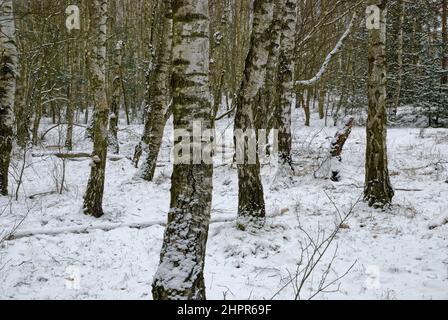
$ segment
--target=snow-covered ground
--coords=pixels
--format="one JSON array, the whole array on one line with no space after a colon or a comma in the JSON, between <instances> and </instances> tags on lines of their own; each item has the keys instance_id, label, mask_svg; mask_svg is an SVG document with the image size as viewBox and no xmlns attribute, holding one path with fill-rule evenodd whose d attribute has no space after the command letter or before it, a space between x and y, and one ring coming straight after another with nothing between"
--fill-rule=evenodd
<instances>
[{"instance_id":1,"label":"snow-covered ground","mask_svg":"<svg viewBox=\"0 0 448 320\"><path fill-rule=\"evenodd\" d=\"M354 264L347 275L315 297L322 299L448 299L448 223L430 230L429 225L442 221L448 214L448 129L390 129L388 139L390 174L396 193L393 207L384 211L371 209L363 202L357 202L362 193L364 170L365 128L355 128L343 152L343 173L341 182L313 178L313 173L337 128L327 128L319 121L313 118L312 127L306 128L296 109L294 123L294 158L296 173L292 178L274 174L276 169L265 165L263 176L268 217L265 227L257 233L244 232L236 229L234 221L237 207L237 175L235 169L218 161L215 167L212 212L205 271L208 299L294 299L294 287L288 283L295 274L302 250L311 241L307 234L315 241L334 230L337 220L355 204L352 215L304 286L300 298L306 298L314 294L327 270L326 284L341 276ZM151 183L140 180L129 158L142 130L141 126L129 126L120 131L121 152L125 158L108 162L104 203L105 215L99 219L88 217L81 213L82 199L90 170L88 158L66 161L65 175L66 189L60 194L56 192L62 176L62 160L54 157L28 157L18 201L13 198L0 197L0 231L5 235L15 230L16 238L2 243L0 247L0 299L151 299L151 282L158 263L169 202L171 166L168 153L170 141L166 138L155 181ZM82 129L76 128L75 150L89 151ZM59 133L56 128L48 134L43 144L48 146L57 145ZM17 156L11 172L17 177L21 164ZM219 131L232 126L229 118L219 122ZM16 184L12 178L10 190L15 190ZM165 136L169 137L172 129L169 125Z\"/></svg>"}]
</instances>

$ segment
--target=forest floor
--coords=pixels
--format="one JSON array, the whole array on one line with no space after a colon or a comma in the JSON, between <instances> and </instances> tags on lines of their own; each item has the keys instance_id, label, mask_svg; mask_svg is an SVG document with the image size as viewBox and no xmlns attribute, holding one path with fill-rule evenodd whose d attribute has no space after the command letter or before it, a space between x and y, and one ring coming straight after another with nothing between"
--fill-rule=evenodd
<instances>
[{"instance_id":1,"label":"forest floor","mask_svg":"<svg viewBox=\"0 0 448 320\"><path fill-rule=\"evenodd\" d=\"M276 171L274 166L264 165L263 178L268 218L265 227L256 233L244 232L237 229L234 221L237 209L237 171L230 165L220 160L215 164L212 213L205 268L208 299L292 299L296 297L294 283L300 282L301 276L294 280L303 248L331 233L338 224L339 214L343 215L354 206L352 215L339 231L324 257L304 284L299 298L305 299L313 296L321 288L342 276L340 280L316 295L316 299L448 299L448 224L441 223L448 215L448 129L389 129L388 140L390 173L393 185L397 190L392 207L382 211L372 209L359 199L363 190L365 143L365 128L355 127L343 153L342 178L340 182L314 178L313 173L337 128L325 127L322 121L313 118L312 127L303 127L301 115L296 115L294 130L294 176L283 176ZM90 171L89 159L65 160L65 187L62 194L58 193L63 172L63 160L45 154L53 151L61 137L61 130L55 129L47 135L42 147L29 152L18 198L0 197L0 233L16 235L0 245L0 299L151 299L151 282L157 267L169 203L171 166L169 160L170 139L166 138L154 183L148 183L138 178L138 171L129 160L142 130L142 125L123 127L119 135L123 158L108 162L107 167L103 218L97 219L82 215L82 198ZM75 150L90 152L91 145L85 140L83 128L75 128ZM21 161L16 154L11 173L16 179L20 171ZM218 122L219 131L232 127L231 118ZM300 269L305 265L309 257L304 255ZM11 179L11 191L16 189L15 179ZM164 135L171 137L171 124Z\"/></svg>"}]
</instances>

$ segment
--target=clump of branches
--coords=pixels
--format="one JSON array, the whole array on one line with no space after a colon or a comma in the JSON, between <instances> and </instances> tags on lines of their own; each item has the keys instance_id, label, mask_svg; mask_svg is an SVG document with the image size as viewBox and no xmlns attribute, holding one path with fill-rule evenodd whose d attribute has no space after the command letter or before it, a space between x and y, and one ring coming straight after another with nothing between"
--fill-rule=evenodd
<instances>
[{"instance_id":1,"label":"clump of branches","mask_svg":"<svg viewBox=\"0 0 448 320\"><path fill-rule=\"evenodd\" d=\"M347 228L347 222L352 216L355 208L362 198L362 194L346 213L342 212L328 194L325 193L336 211L337 217L337 221L335 226L329 234L319 225L317 232L317 236L314 237L299 224L299 229L305 236L305 240L300 242L300 256L297 262L297 267L293 272L289 272L289 280L270 298L273 299L276 297L288 287L292 286L295 300L303 300L304 290L307 284L313 279L318 267L324 265L317 287L311 290L307 299L310 300L314 298L319 294L323 293L338 292L340 289L340 281L349 274L357 262L356 260L343 274L332 279L329 277L338 256L338 245L334 250L331 258L329 262L325 263L323 259L328 253L337 236L341 230Z\"/></svg>"}]
</instances>

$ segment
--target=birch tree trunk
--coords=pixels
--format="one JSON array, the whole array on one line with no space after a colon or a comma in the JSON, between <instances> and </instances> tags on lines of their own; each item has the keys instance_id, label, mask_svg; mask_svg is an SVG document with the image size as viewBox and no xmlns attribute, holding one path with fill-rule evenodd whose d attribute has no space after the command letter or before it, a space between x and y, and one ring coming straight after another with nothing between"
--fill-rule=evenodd
<instances>
[{"instance_id":1,"label":"birch tree trunk","mask_svg":"<svg viewBox=\"0 0 448 320\"><path fill-rule=\"evenodd\" d=\"M366 174L364 195L370 206L381 208L391 203L394 193L391 184L388 170L387 141L386 82L386 12L387 14L386 4L387 0L370 0L369 5L377 5L380 9L380 29L373 29L369 30L369 48L368 59L369 63L368 74L368 97L369 105L368 109L367 130L366 166L365 169Z\"/></svg>"},{"instance_id":2,"label":"birch tree trunk","mask_svg":"<svg viewBox=\"0 0 448 320\"><path fill-rule=\"evenodd\" d=\"M163 300L193 299L198 300L206 298L203 271L211 208L213 163L201 161L200 164L192 163L179 164L175 163L173 168L171 194L171 208L168 214L168 223L165 231L159 266L154 279L152 292L154 299ZM182 130L192 134L194 120L202 120L202 129L212 129L212 105L209 82L209 9L207 0L184 0L173 2L173 57L172 90L173 100L174 130ZM200 140L199 147L204 151L204 141ZM181 142L175 141L175 149Z\"/></svg>"},{"instance_id":3,"label":"birch tree trunk","mask_svg":"<svg viewBox=\"0 0 448 320\"><path fill-rule=\"evenodd\" d=\"M280 98L278 89L279 85L278 76L281 39L284 8L286 0L274 0L274 11L270 29L271 31L271 36L269 48L269 54L266 69L266 74L263 87L262 102L255 111L255 125L257 129L269 129L273 128L277 129L279 124L276 118L276 113Z\"/></svg>"},{"instance_id":4,"label":"birch tree trunk","mask_svg":"<svg viewBox=\"0 0 448 320\"><path fill-rule=\"evenodd\" d=\"M279 73L278 80L280 85L279 90L280 101L278 117L279 123L278 144L280 161L282 165L288 165L292 170L292 164L291 151L292 145L291 122L291 106L294 96L293 90L294 86L293 82L294 68L294 64L293 59L294 57L296 21L296 0L286 0L285 9L283 15L283 22L281 36L280 58Z\"/></svg>"},{"instance_id":5,"label":"birch tree trunk","mask_svg":"<svg viewBox=\"0 0 448 320\"><path fill-rule=\"evenodd\" d=\"M171 99L169 84L170 74L170 64L172 52L172 39L173 19L172 14L171 1L165 1L162 5L164 16L161 29L157 34L158 40L157 52L155 59L155 65L149 80L149 88L150 104L149 111L147 115L147 131L143 140L146 148L147 154L145 161L142 168L142 178L148 181L152 181L154 177L158 156L162 142L164 130L167 119L165 116Z\"/></svg>"},{"instance_id":6,"label":"birch tree trunk","mask_svg":"<svg viewBox=\"0 0 448 320\"><path fill-rule=\"evenodd\" d=\"M30 112L28 107L27 98L27 67L26 63L19 64L21 60L19 57L18 73L18 77L16 80L16 99L14 108L15 110L16 126L17 140L17 144L23 149L25 149L30 138L30 134L29 130L30 126ZM17 50L20 52L20 49Z\"/></svg>"},{"instance_id":7,"label":"birch tree trunk","mask_svg":"<svg viewBox=\"0 0 448 320\"><path fill-rule=\"evenodd\" d=\"M91 3L90 14L94 39L94 44L91 55L91 84L94 95L94 110L93 133L93 148L90 177L88 183L86 192L84 196L84 213L95 217L99 217L103 215L102 203L104 190L105 172L107 157L107 140L108 108L106 93L106 78L105 74L106 56L107 24L107 0L95 0Z\"/></svg>"},{"instance_id":8,"label":"birch tree trunk","mask_svg":"<svg viewBox=\"0 0 448 320\"><path fill-rule=\"evenodd\" d=\"M68 98L66 110L66 117L67 127L66 134L65 147L69 150L73 150L73 137L74 119L74 115L76 106L75 99L76 99L75 92L75 68L74 41L68 44L68 58L70 78L69 82L67 98Z\"/></svg>"},{"instance_id":9,"label":"birch tree trunk","mask_svg":"<svg viewBox=\"0 0 448 320\"><path fill-rule=\"evenodd\" d=\"M120 107L120 103L122 95L122 83L121 85L122 77L122 68L123 52L124 44L121 40L117 42L114 51L114 77L112 85L113 88L111 108L110 112L108 144L114 154L119 154L118 129Z\"/></svg>"},{"instance_id":10,"label":"birch tree trunk","mask_svg":"<svg viewBox=\"0 0 448 320\"><path fill-rule=\"evenodd\" d=\"M405 13L405 5L406 5L404 0L399 0L400 11L398 31L398 49L397 53L398 59L397 57L398 78L397 82L395 95L394 100L394 106L393 113L395 117L398 113L398 109L400 101L402 84L403 74L403 47L404 43L403 34L404 19Z\"/></svg>"},{"instance_id":11,"label":"birch tree trunk","mask_svg":"<svg viewBox=\"0 0 448 320\"><path fill-rule=\"evenodd\" d=\"M269 55L270 33L270 27L273 16L274 6L272 0L255 0L254 5L254 9L253 26L249 52L246 59L242 83L238 93L237 109L235 119L235 131L243 132L248 136L241 141L235 140L235 146L238 153L242 154L242 158L238 162L238 183L239 187L238 202L238 227L243 230L249 227L259 227L264 224L265 216L265 207L263 187L260 175L260 163L257 151L253 162L249 156L249 142L252 140L250 136L255 134L256 127L255 122L256 107L260 104L261 96L261 88L265 80L266 70Z\"/></svg>"},{"instance_id":12,"label":"birch tree trunk","mask_svg":"<svg viewBox=\"0 0 448 320\"><path fill-rule=\"evenodd\" d=\"M18 56L15 38L15 26L13 12L12 0L0 0L0 7L3 13L0 16L0 107L0 195L8 195L8 173L12 148L13 132L13 110L15 98Z\"/></svg>"}]
</instances>

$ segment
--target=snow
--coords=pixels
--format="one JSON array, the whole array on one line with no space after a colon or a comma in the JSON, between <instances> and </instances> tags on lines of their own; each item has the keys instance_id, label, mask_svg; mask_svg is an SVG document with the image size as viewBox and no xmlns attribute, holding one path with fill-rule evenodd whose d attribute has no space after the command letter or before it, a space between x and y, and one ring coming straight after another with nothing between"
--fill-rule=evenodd
<instances>
[{"instance_id":1,"label":"snow","mask_svg":"<svg viewBox=\"0 0 448 320\"><path fill-rule=\"evenodd\" d=\"M142 126L128 126L119 131L120 149L124 159L107 163L104 209L105 215L98 219L82 215L82 200L89 174L89 158L65 160L66 190L59 194L63 160L45 154L48 149L34 150L44 155L38 158L29 156L18 201L13 198L0 197L0 239L14 230L17 236L0 244L0 299L151 299L151 284L158 265L169 202L171 166L169 162L172 128L167 127L154 182L149 183L138 178L138 171L127 157L132 157ZM325 293L317 294L316 299L448 299L448 224L441 223L448 215L448 130L442 129L393 128L388 133L389 162L392 183L397 190L393 207L382 211L372 209L362 202L357 203L351 217L337 235L328 252L303 289L302 299L313 295L337 246L338 250L328 276L329 281L342 275L355 263L349 273ZM322 121L312 118L312 127L304 127L301 110L294 110L294 152L295 176L289 177L275 172L276 166L266 166L262 169L268 218L264 227L256 233L238 230L235 225L237 206L237 173L234 167L222 163L232 158L219 157L215 165L212 213L205 268L208 299L270 299L286 284L297 268L302 246L308 242L305 232L315 239L322 232L331 233L340 220L332 201L343 215L355 204L362 193L364 172L365 128L355 126L342 154L341 182L314 178L313 172L328 152L328 146L337 129L324 127ZM88 152L91 147L81 128L75 128L74 149ZM274 299L294 299L294 288L290 284L276 295ZM43 144L49 146L57 144L61 130L50 131ZM16 177L21 164L19 154L15 154L10 176ZM231 126L231 119L225 118L217 124L220 131ZM10 191L16 189L15 179L11 179ZM44 124L42 130L51 125Z\"/></svg>"}]
</instances>

